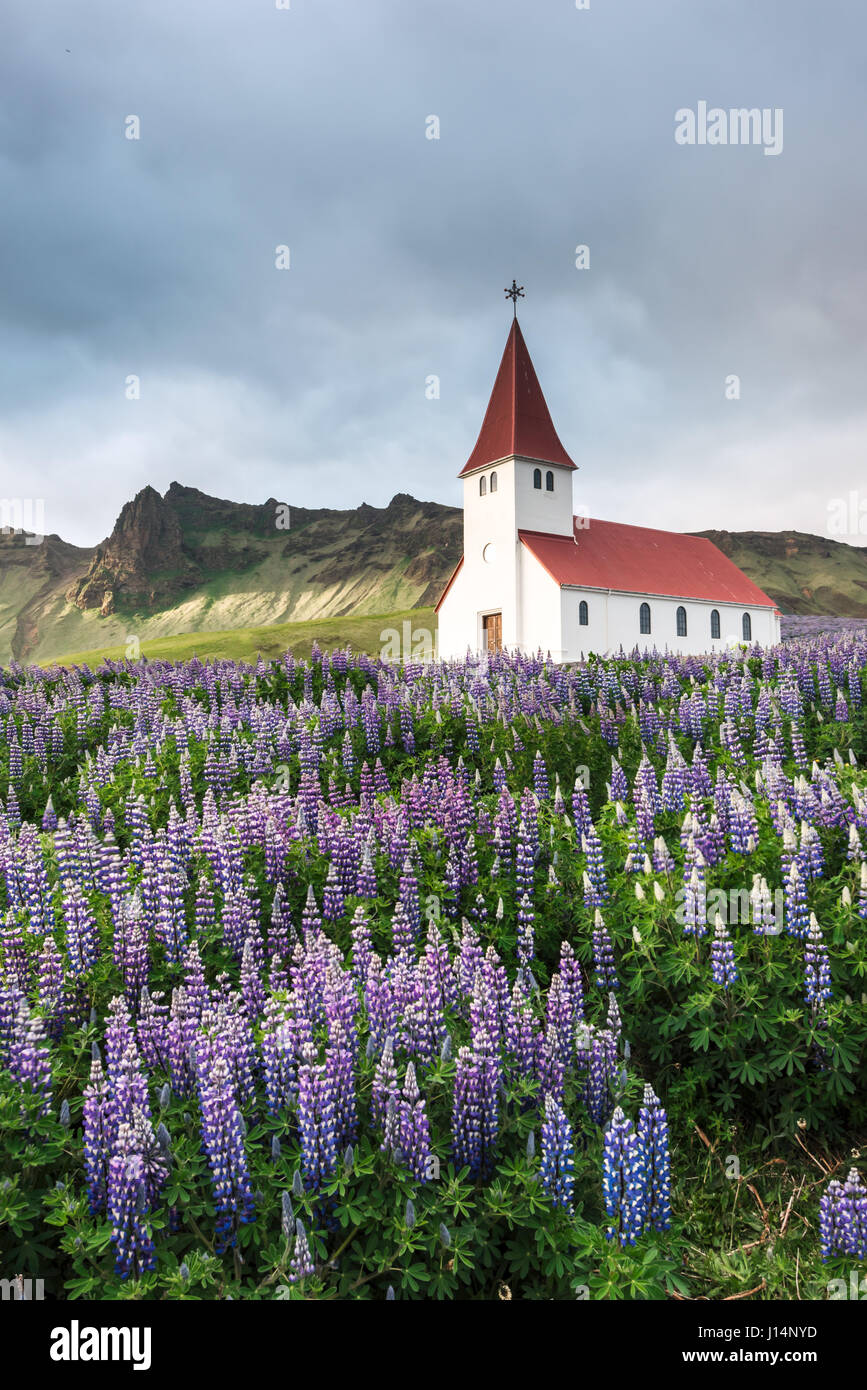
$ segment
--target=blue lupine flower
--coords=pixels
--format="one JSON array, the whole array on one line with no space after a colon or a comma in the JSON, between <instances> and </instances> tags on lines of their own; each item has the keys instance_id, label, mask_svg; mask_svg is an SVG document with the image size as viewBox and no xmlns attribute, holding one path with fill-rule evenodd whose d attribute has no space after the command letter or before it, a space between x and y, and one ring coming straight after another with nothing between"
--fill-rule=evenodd
<instances>
[{"instance_id":1,"label":"blue lupine flower","mask_svg":"<svg viewBox=\"0 0 867 1390\"><path fill-rule=\"evenodd\" d=\"M727 929L721 918L717 913L713 942L711 946L712 974L714 982L726 990L737 980L738 974L734 954L734 948Z\"/></svg>"},{"instance_id":2,"label":"blue lupine flower","mask_svg":"<svg viewBox=\"0 0 867 1390\"><path fill-rule=\"evenodd\" d=\"M621 1246L635 1244L644 1227L647 1207L647 1177L645 1151L631 1121L627 1119L622 1109L617 1106L605 1134L603 1161L603 1198L606 1211L612 1222L606 1233L608 1239L618 1239Z\"/></svg>"},{"instance_id":3,"label":"blue lupine flower","mask_svg":"<svg viewBox=\"0 0 867 1390\"><path fill-rule=\"evenodd\" d=\"M540 1181L555 1207L561 1207L571 1213L574 1187L574 1143L572 1131L565 1113L554 1097L549 1094L545 1100L545 1115L542 1126L542 1152L540 1174Z\"/></svg>"},{"instance_id":4,"label":"blue lupine flower","mask_svg":"<svg viewBox=\"0 0 867 1390\"><path fill-rule=\"evenodd\" d=\"M639 1112L638 1135L644 1154L647 1184L647 1199L646 1224L660 1231L667 1230L670 1225L670 1163L668 1126L666 1113L650 1085L645 1085L642 1107Z\"/></svg>"},{"instance_id":5,"label":"blue lupine flower","mask_svg":"<svg viewBox=\"0 0 867 1390\"><path fill-rule=\"evenodd\" d=\"M812 1007L820 1006L832 996L830 965L827 949L815 915L811 915L809 931L807 936L804 953L805 973L805 1002Z\"/></svg>"}]
</instances>

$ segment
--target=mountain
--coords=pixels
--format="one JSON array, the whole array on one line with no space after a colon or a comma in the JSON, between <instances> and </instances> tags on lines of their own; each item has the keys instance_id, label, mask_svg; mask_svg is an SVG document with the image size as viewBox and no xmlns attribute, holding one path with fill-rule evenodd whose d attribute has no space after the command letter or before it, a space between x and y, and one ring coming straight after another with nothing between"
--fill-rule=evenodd
<instances>
[{"instance_id":1,"label":"mountain","mask_svg":"<svg viewBox=\"0 0 867 1390\"><path fill-rule=\"evenodd\" d=\"M295 508L271 499L260 505L234 503L173 483L163 497L149 486L123 507L111 535L94 549L75 548L51 536L39 546L26 544L23 535L0 537L0 661L46 662L64 653L188 633L254 627L353 614L374 615L433 604L462 551L461 511L398 493L384 509L363 504L355 510Z\"/></svg>"},{"instance_id":2,"label":"mountain","mask_svg":"<svg viewBox=\"0 0 867 1390\"><path fill-rule=\"evenodd\" d=\"M841 617L867 617L867 547L856 546L810 534L791 531L730 533L726 531L709 530L699 533L709 539L771 597L775 599L782 613L804 615L831 615Z\"/></svg>"},{"instance_id":3,"label":"mountain","mask_svg":"<svg viewBox=\"0 0 867 1390\"><path fill-rule=\"evenodd\" d=\"M363 504L355 510L295 508L270 499L259 506L222 500L174 482L163 496L149 486L123 507L111 535L96 548L74 547L53 534L34 546L22 534L0 535L0 661L46 662L67 653L200 632L213 633L316 620L385 614L431 606L437 599L462 550L461 510L397 494L384 509ZM867 549L797 532L731 532L702 531L774 599L784 613L867 617Z\"/></svg>"},{"instance_id":4,"label":"mountain","mask_svg":"<svg viewBox=\"0 0 867 1390\"><path fill-rule=\"evenodd\" d=\"M69 583L86 569L94 553L93 549L77 547L67 543L54 534L43 537L40 544L28 544L28 536L20 532L7 532L0 528L0 662L24 658L39 647L46 628L46 617L54 614L58 605L68 607L63 594Z\"/></svg>"}]
</instances>

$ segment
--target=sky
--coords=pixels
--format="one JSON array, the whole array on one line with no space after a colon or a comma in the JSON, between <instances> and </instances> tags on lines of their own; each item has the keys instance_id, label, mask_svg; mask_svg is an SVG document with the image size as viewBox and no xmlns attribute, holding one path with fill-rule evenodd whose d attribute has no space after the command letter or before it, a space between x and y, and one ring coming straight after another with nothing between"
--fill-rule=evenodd
<instances>
[{"instance_id":1,"label":"sky","mask_svg":"<svg viewBox=\"0 0 867 1390\"><path fill-rule=\"evenodd\" d=\"M384 506L396 492L460 506L458 474L474 444L510 325L504 291L514 276L525 289L519 320L561 440L577 464L575 509L597 517L675 529L806 530L867 546L867 276L863 254L867 208L867 11L848 0L588 0L434 0L227 0L87 0L5 0L0 75L0 495L42 500L45 530L88 546L108 534L122 505L147 483L164 492L173 480L228 499L318 507ZM775 115L777 143L678 143L676 112L754 107Z\"/></svg>"}]
</instances>

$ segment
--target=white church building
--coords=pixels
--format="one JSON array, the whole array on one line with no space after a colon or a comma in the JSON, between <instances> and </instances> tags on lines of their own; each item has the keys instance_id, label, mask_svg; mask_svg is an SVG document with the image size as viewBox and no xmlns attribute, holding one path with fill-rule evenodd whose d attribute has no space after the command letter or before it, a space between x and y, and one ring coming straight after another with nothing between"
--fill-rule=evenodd
<instances>
[{"instance_id":1,"label":"white church building","mask_svg":"<svg viewBox=\"0 0 867 1390\"><path fill-rule=\"evenodd\" d=\"M443 660L496 649L549 652L555 660L570 661L592 651L601 654L632 649L704 653L740 643L771 645L780 641L780 615L773 601L707 539L634 525L573 516L572 478L576 468L556 433L516 316L512 325L476 445L459 476L463 479L464 552L438 603L438 654Z\"/></svg>"}]
</instances>

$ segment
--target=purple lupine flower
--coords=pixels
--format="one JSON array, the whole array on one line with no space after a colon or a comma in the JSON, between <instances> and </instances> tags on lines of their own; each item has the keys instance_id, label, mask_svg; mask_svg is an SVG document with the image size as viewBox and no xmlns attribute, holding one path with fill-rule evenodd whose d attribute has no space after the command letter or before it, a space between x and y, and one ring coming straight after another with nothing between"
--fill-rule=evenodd
<instances>
[{"instance_id":1,"label":"purple lupine flower","mask_svg":"<svg viewBox=\"0 0 867 1390\"><path fill-rule=\"evenodd\" d=\"M421 926L421 918L418 881L410 860L405 858L399 882L399 899L403 906L413 940L417 939Z\"/></svg>"},{"instance_id":2,"label":"purple lupine flower","mask_svg":"<svg viewBox=\"0 0 867 1390\"><path fill-rule=\"evenodd\" d=\"M414 942L414 934L412 926L407 916L406 909L402 901L398 899L392 917L391 928L393 949L396 956L402 953L409 953L413 950Z\"/></svg>"},{"instance_id":3,"label":"purple lupine flower","mask_svg":"<svg viewBox=\"0 0 867 1390\"><path fill-rule=\"evenodd\" d=\"M46 1041L45 1023L39 1015L31 1012L26 1002L22 1000L19 1006L8 1064L9 1070L19 1085L40 1100L39 1114L45 1115L49 1113L52 1099L52 1078L50 1053Z\"/></svg>"},{"instance_id":4,"label":"purple lupine flower","mask_svg":"<svg viewBox=\"0 0 867 1390\"><path fill-rule=\"evenodd\" d=\"M99 954L99 934L95 917L79 885L70 881L64 882L61 912L65 926L66 945L72 974L76 976L84 973L95 965Z\"/></svg>"},{"instance_id":5,"label":"purple lupine flower","mask_svg":"<svg viewBox=\"0 0 867 1390\"><path fill-rule=\"evenodd\" d=\"M481 1124L479 1109L479 1098L480 1086L478 1062L472 1050L466 1046L458 1050L453 1099L452 1128L452 1145L456 1166L460 1168L467 1166L474 1177L480 1172L482 1155Z\"/></svg>"},{"instance_id":6,"label":"purple lupine flower","mask_svg":"<svg viewBox=\"0 0 867 1390\"><path fill-rule=\"evenodd\" d=\"M647 1187L646 1224L659 1231L668 1230L670 1225L670 1159L667 1115L651 1086L645 1085L642 1107L639 1112L638 1137L644 1153Z\"/></svg>"},{"instance_id":7,"label":"purple lupine flower","mask_svg":"<svg viewBox=\"0 0 867 1390\"><path fill-rule=\"evenodd\" d=\"M315 1266L305 1228L300 1219L296 1218L296 1232L293 1252L290 1263L289 1283L301 1282L315 1273Z\"/></svg>"},{"instance_id":8,"label":"purple lupine flower","mask_svg":"<svg viewBox=\"0 0 867 1390\"><path fill-rule=\"evenodd\" d=\"M411 1061L407 1066L402 1096L399 1104L398 1141L401 1160L410 1170L419 1183L425 1183L430 1176L431 1158L430 1133L425 1101L419 1092L414 1065Z\"/></svg>"},{"instance_id":9,"label":"purple lupine flower","mask_svg":"<svg viewBox=\"0 0 867 1390\"><path fill-rule=\"evenodd\" d=\"M592 903L587 904L599 907L609 896L601 842L594 825L591 821L582 837L582 847L586 861L586 873L592 888ZM587 896L587 891L585 885L585 901Z\"/></svg>"},{"instance_id":10,"label":"purple lupine flower","mask_svg":"<svg viewBox=\"0 0 867 1390\"><path fill-rule=\"evenodd\" d=\"M598 907L595 912L592 940L595 974L595 982L599 988L607 992L619 988L619 981L615 965L611 939Z\"/></svg>"},{"instance_id":11,"label":"purple lupine flower","mask_svg":"<svg viewBox=\"0 0 867 1390\"><path fill-rule=\"evenodd\" d=\"M867 1190L857 1170L853 1167L849 1171L843 1190L844 1215L843 1220L843 1253L851 1255L860 1260L867 1259Z\"/></svg>"},{"instance_id":12,"label":"purple lupine flower","mask_svg":"<svg viewBox=\"0 0 867 1390\"><path fill-rule=\"evenodd\" d=\"M43 1010L49 1035L56 1040L61 1036L68 1009L67 989L62 959L52 937L48 934L44 939L38 960L37 971L37 990L39 1007Z\"/></svg>"},{"instance_id":13,"label":"purple lupine flower","mask_svg":"<svg viewBox=\"0 0 867 1390\"><path fill-rule=\"evenodd\" d=\"M806 937L809 930L809 916L804 879L796 860L792 865L784 884L785 918L785 929L788 934L800 938Z\"/></svg>"},{"instance_id":14,"label":"purple lupine flower","mask_svg":"<svg viewBox=\"0 0 867 1390\"><path fill-rule=\"evenodd\" d=\"M593 1030L586 1049L588 1053L588 1074L584 1092L584 1100L590 1117L596 1125L602 1125L610 1112L611 1104L611 1081L617 1069L617 1046L615 1037L607 1030ZM578 1051L583 1052L585 1048L579 1040Z\"/></svg>"},{"instance_id":15,"label":"purple lupine flower","mask_svg":"<svg viewBox=\"0 0 867 1390\"><path fill-rule=\"evenodd\" d=\"M610 782L611 800L625 802L629 795L629 787L626 775L620 763L616 758L612 757L611 763L612 769Z\"/></svg>"},{"instance_id":16,"label":"purple lupine flower","mask_svg":"<svg viewBox=\"0 0 867 1390\"><path fill-rule=\"evenodd\" d=\"M820 1201L820 1241L823 1261L837 1255L845 1255L861 1260L867 1259L867 1191L856 1169L851 1168L844 1184L833 1178Z\"/></svg>"},{"instance_id":17,"label":"purple lupine flower","mask_svg":"<svg viewBox=\"0 0 867 1390\"><path fill-rule=\"evenodd\" d=\"M810 915L810 925L806 940L804 954L805 986L805 1002L814 1008L821 1007L832 995L832 988L829 955L815 915Z\"/></svg>"},{"instance_id":18,"label":"purple lupine flower","mask_svg":"<svg viewBox=\"0 0 867 1390\"><path fill-rule=\"evenodd\" d=\"M369 965L365 995L365 1003L368 1022L369 1034L375 1048L383 1046L387 1038L399 1038L397 1007L390 981L386 978L382 962L379 956L374 954Z\"/></svg>"},{"instance_id":19,"label":"purple lupine flower","mask_svg":"<svg viewBox=\"0 0 867 1390\"><path fill-rule=\"evenodd\" d=\"M255 1206L244 1143L244 1125L237 1103L226 1058L217 1054L209 1064L203 1060L198 1075L200 1094L203 1145L208 1158L216 1202L217 1220L215 1228L218 1252L222 1253L236 1242L238 1225L255 1220Z\"/></svg>"},{"instance_id":20,"label":"purple lupine flower","mask_svg":"<svg viewBox=\"0 0 867 1390\"><path fill-rule=\"evenodd\" d=\"M609 1240L617 1238L621 1246L633 1245L641 1234L645 1223L647 1200L647 1179L645 1153L638 1135L620 1107L616 1107L605 1135L603 1162L603 1198L606 1211L613 1224L605 1231Z\"/></svg>"},{"instance_id":21,"label":"purple lupine flower","mask_svg":"<svg viewBox=\"0 0 867 1390\"><path fill-rule=\"evenodd\" d=\"M532 897L534 884L535 851L525 821L522 817L518 829L516 849L516 893L519 898L525 895Z\"/></svg>"},{"instance_id":22,"label":"purple lupine flower","mask_svg":"<svg viewBox=\"0 0 867 1390\"><path fill-rule=\"evenodd\" d=\"M297 1021L292 1015L289 1004L272 996L266 1001L262 1026L261 1059L268 1113L275 1116L279 1115L287 1108L295 1094L297 1073L297 1053L301 1043L301 1033Z\"/></svg>"},{"instance_id":23,"label":"purple lupine flower","mask_svg":"<svg viewBox=\"0 0 867 1390\"><path fill-rule=\"evenodd\" d=\"M398 1077L393 1055L393 1040L389 1036L385 1042L382 1054L374 1072L371 1097L371 1119L375 1127L379 1129L384 1128L389 1106L392 1102L396 1103L399 1094L398 1085Z\"/></svg>"},{"instance_id":24,"label":"purple lupine flower","mask_svg":"<svg viewBox=\"0 0 867 1390\"><path fill-rule=\"evenodd\" d=\"M330 1024L330 1034L325 1056L325 1072L328 1091L333 1109L335 1146L341 1151L356 1140L358 1131L357 1109L354 1070L354 1052L349 1034L335 1017Z\"/></svg>"},{"instance_id":25,"label":"purple lupine flower","mask_svg":"<svg viewBox=\"0 0 867 1390\"><path fill-rule=\"evenodd\" d=\"M560 1046L560 1039L555 1027L549 1027L541 1038L541 1047L537 1047L537 1070L542 1094L549 1093L559 1102L563 1102L566 1066Z\"/></svg>"},{"instance_id":26,"label":"purple lupine flower","mask_svg":"<svg viewBox=\"0 0 867 1390\"><path fill-rule=\"evenodd\" d=\"M132 1126L124 1124L119 1129L109 1163L107 1186L107 1211L112 1227L111 1240L115 1247L115 1271L124 1280L131 1274L137 1277L156 1268L156 1257L151 1231L146 1219L147 1205L146 1177L144 1160L136 1145L136 1139Z\"/></svg>"},{"instance_id":27,"label":"purple lupine flower","mask_svg":"<svg viewBox=\"0 0 867 1390\"><path fill-rule=\"evenodd\" d=\"M684 880L682 889L683 915L683 931L685 935L694 935L697 939L707 934L706 881L703 861L704 857L695 847L693 842L693 861L690 865L689 858L684 863Z\"/></svg>"},{"instance_id":28,"label":"purple lupine flower","mask_svg":"<svg viewBox=\"0 0 867 1390\"><path fill-rule=\"evenodd\" d=\"M557 1052L570 1066L573 1059L576 1018L574 1014L568 988L564 983L562 975L558 972L553 975L549 986L546 1003L546 1022L548 1030L553 1032L557 1040Z\"/></svg>"},{"instance_id":29,"label":"purple lupine flower","mask_svg":"<svg viewBox=\"0 0 867 1390\"><path fill-rule=\"evenodd\" d=\"M352 942L352 973L363 989L366 984L368 970L373 952L371 928L363 906L359 905L356 909L353 916L350 931Z\"/></svg>"},{"instance_id":30,"label":"purple lupine flower","mask_svg":"<svg viewBox=\"0 0 867 1390\"><path fill-rule=\"evenodd\" d=\"M109 1138L110 1118L107 1086L101 1062L97 1057L92 1059L89 1084L84 1090L83 1121L83 1145L85 1174L88 1186L90 1210L94 1215L105 1209L107 1193L108 1169L110 1150Z\"/></svg>"},{"instance_id":31,"label":"purple lupine flower","mask_svg":"<svg viewBox=\"0 0 867 1390\"><path fill-rule=\"evenodd\" d=\"M820 1199L819 1214L820 1243L823 1261L842 1251L843 1231L843 1206L842 1202L843 1184L833 1178Z\"/></svg>"},{"instance_id":32,"label":"purple lupine flower","mask_svg":"<svg viewBox=\"0 0 867 1390\"><path fill-rule=\"evenodd\" d=\"M326 1073L326 1067L317 1062L315 1049L309 1043L302 1046L298 1077L297 1111L302 1153L302 1169L306 1186L316 1190L331 1180L337 1167L338 1153L335 1107L332 1080Z\"/></svg>"},{"instance_id":33,"label":"purple lupine flower","mask_svg":"<svg viewBox=\"0 0 867 1390\"><path fill-rule=\"evenodd\" d=\"M29 994L31 983L31 964L26 945L23 926L15 920L16 914L11 910L6 913L0 928L0 953L2 953L2 972L9 985L14 987L22 994Z\"/></svg>"},{"instance_id":34,"label":"purple lupine flower","mask_svg":"<svg viewBox=\"0 0 867 1390\"><path fill-rule=\"evenodd\" d=\"M717 913L715 922L714 937L711 947L712 971L712 980L726 990L739 978L735 960L733 944L721 916Z\"/></svg>"},{"instance_id":35,"label":"purple lupine flower","mask_svg":"<svg viewBox=\"0 0 867 1390\"><path fill-rule=\"evenodd\" d=\"M512 992L512 1006L506 1019L505 1034L506 1051L512 1065L512 1070L522 1077L531 1078L535 1076L539 1051L539 1031L537 1021L531 1008L524 982L516 979Z\"/></svg>"},{"instance_id":36,"label":"purple lupine flower","mask_svg":"<svg viewBox=\"0 0 867 1390\"><path fill-rule=\"evenodd\" d=\"M167 1028L169 1009L163 1001L164 997L162 990L151 994L146 988L141 994L139 1004L139 1012L136 1024L136 1036L145 1065L152 1070L165 1069L168 1061ZM173 1007L179 992L173 990Z\"/></svg>"},{"instance_id":37,"label":"purple lupine flower","mask_svg":"<svg viewBox=\"0 0 867 1390\"><path fill-rule=\"evenodd\" d=\"M517 915L517 956L519 968L526 969L535 956L535 932L534 928L535 916L528 893L524 893L520 900Z\"/></svg>"},{"instance_id":38,"label":"purple lupine flower","mask_svg":"<svg viewBox=\"0 0 867 1390\"><path fill-rule=\"evenodd\" d=\"M481 1029L474 1035L472 1048L461 1048L458 1054L453 1103L453 1149L458 1166L468 1166L473 1177L486 1177L491 1169L497 1144L499 1117L499 1095L501 1080L501 1067L488 1035Z\"/></svg>"},{"instance_id":39,"label":"purple lupine flower","mask_svg":"<svg viewBox=\"0 0 867 1390\"><path fill-rule=\"evenodd\" d=\"M547 800L550 794L550 786L546 766L540 752L537 751L534 758L533 767L533 787L535 794L540 801Z\"/></svg>"},{"instance_id":40,"label":"purple lupine flower","mask_svg":"<svg viewBox=\"0 0 867 1390\"><path fill-rule=\"evenodd\" d=\"M257 929L251 928L246 935L242 952L240 979L241 994L248 1017L252 1023L256 1023L265 1004L266 995L261 976L262 958L263 954L261 939Z\"/></svg>"},{"instance_id":41,"label":"purple lupine flower","mask_svg":"<svg viewBox=\"0 0 867 1390\"><path fill-rule=\"evenodd\" d=\"M339 921L344 912L345 896L339 880L336 865L332 860L328 868L323 898L323 917L326 921L333 922Z\"/></svg>"},{"instance_id":42,"label":"purple lupine flower","mask_svg":"<svg viewBox=\"0 0 867 1390\"><path fill-rule=\"evenodd\" d=\"M548 1094L545 1099L545 1115L542 1126L542 1153L540 1173L540 1181L555 1207L561 1207L571 1214L574 1188L574 1141L571 1127L561 1106L552 1095Z\"/></svg>"},{"instance_id":43,"label":"purple lupine flower","mask_svg":"<svg viewBox=\"0 0 867 1390\"><path fill-rule=\"evenodd\" d=\"M146 921L142 915L136 915L127 920L123 940L123 954L121 968L124 981L125 994L131 1010L137 1009L141 992L146 986L150 964L149 949L149 935Z\"/></svg>"}]
</instances>

